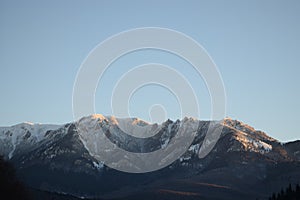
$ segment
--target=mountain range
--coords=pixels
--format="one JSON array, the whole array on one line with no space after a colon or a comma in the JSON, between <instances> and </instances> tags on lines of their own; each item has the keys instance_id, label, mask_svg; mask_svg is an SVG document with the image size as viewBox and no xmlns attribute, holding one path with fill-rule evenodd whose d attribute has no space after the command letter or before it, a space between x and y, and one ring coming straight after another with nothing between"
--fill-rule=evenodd
<instances>
[{"instance_id":1,"label":"mountain range","mask_svg":"<svg viewBox=\"0 0 300 200\"><path fill-rule=\"evenodd\" d=\"M239 121L228 118L218 121L204 121L187 117L177 121L168 120L160 124L151 124L138 118L124 119L96 114L79 119L74 122L61 125L54 125L36 124L28 122L9 127L0 127L0 154L15 167L18 178L42 198L46 196L57 195L56 199L63 198L64 195L71 195L73 200L79 198L92 199L243 199L266 199L273 193L290 184L296 184L300 182L300 141L295 141L283 143L252 127ZM169 165L161 169L145 173L131 173L119 171L107 165L92 146L103 145L103 141L97 135L105 136L116 146L130 152L141 153L152 152L159 149L164 149L181 130L193 130L195 137L185 152ZM198 157L201 147L207 145L206 134L210 125L216 130L221 130L221 134L209 154L204 157ZM145 130L153 137L145 138L134 137L125 133L127 132L139 134L140 130ZM121 157L118 164L123 163L131 164L126 157ZM146 160L141 160L145 166L149 165Z\"/></svg>"}]
</instances>

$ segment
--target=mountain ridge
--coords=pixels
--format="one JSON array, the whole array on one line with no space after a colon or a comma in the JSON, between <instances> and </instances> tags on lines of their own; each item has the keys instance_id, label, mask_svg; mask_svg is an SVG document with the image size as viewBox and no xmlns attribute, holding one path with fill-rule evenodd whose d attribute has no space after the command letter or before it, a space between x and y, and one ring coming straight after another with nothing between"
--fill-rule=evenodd
<instances>
[{"instance_id":1,"label":"mountain ridge","mask_svg":"<svg viewBox=\"0 0 300 200\"><path fill-rule=\"evenodd\" d=\"M132 120L107 117L100 115L91 115L80 119L75 122L57 126L28 125L0 128L0 153L15 165L18 176L30 187L49 192L64 193L79 197L90 198L138 199L147 194L150 199L162 195L169 199L175 199L176 195L199 194L193 195L191 199L200 197L205 199L238 199L242 197L246 199L263 198L280 189L281 185L299 181L300 177L299 169L300 153L299 141L282 143L261 131L257 131L252 127L239 121L226 118L219 121L203 121L192 118L186 118L174 121L168 120L161 124L149 124L137 118ZM109 167L91 152L84 142L97 140L89 136L104 133L108 139L119 147L131 152L151 152L161 148L165 148L183 125L188 122L196 130L195 137L187 151L171 164L164 168L157 171L141 174L130 174L118 171ZM209 125L213 125L215 129L222 127L222 132L218 141L210 153L204 158L199 158L198 154L200 148L203 144ZM131 137L117 126L122 123L127 123L143 127L151 136L150 138ZM78 123L83 123L86 133L78 132ZM133 130L129 125L125 131ZM213 187L217 185L225 187ZM129 161L124 158L123 162Z\"/></svg>"}]
</instances>

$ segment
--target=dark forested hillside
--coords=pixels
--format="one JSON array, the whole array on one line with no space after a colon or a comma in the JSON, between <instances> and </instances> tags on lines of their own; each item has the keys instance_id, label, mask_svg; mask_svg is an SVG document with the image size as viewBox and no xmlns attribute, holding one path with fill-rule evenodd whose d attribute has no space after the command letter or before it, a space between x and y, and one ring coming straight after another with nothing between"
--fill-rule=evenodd
<instances>
[{"instance_id":1,"label":"dark forested hillside","mask_svg":"<svg viewBox=\"0 0 300 200\"><path fill-rule=\"evenodd\" d=\"M29 193L28 192L23 184L16 178L15 174L15 170L13 166L8 162L4 160L2 156L0 156L0 193L1 197L0 198L5 197L12 200L16 199L21 200L26 200L30 199Z\"/></svg>"},{"instance_id":2,"label":"dark forested hillside","mask_svg":"<svg viewBox=\"0 0 300 200\"><path fill-rule=\"evenodd\" d=\"M300 187L298 183L294 188L293 188L291 184L289 184L289 186L285 189L281 189L281 191L277 193L273 193L271 197L270 196L269 200L299 200L300 198Z\"/></svg>"}]
</instances>

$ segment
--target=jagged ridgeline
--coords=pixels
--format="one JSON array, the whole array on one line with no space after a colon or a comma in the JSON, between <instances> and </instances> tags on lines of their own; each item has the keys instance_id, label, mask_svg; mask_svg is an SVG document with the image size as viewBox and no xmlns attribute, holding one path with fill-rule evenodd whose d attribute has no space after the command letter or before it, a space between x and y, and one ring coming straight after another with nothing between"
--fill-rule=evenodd
<instances>
[{"instance_id":1,"label":"jagged ridgeline","mask_svg":"<svg viewBox=\"0 0 300 200\"><path fill-rule=\"evenodd\" d=\"M283 143L239 121L227 118L219 121L203 121L192 118L186 118L174 121L168 120L161 124L150 124L137 118L131 119L121 119L99 115L92 115L71 123L60 125L48 125L28 123L24 123L9 127L0 127L0 153L15 166L17 175L27 186L43 191L67 194L83 198L130 199L153 199L157 198L172 199L180 198L191 199L244 199L267 198L275 191L279 190L290 183L295 184L300 182L300 142L296 141L288 143ZM104 133L111 141L127 151L141 153L153 151L166 147L181 127L187 124L193 128L197 127L196 136L186 152L169 166L154 172L138 174L125 173L108 167L92 153L86 144L94 134ZM209 125L222 129L221 136L211 152L205 157L201 159L197 155L203 143ZM130 128L132 124L146 128L153 137L144 139L135 138L125 133L138 131ZM119 128L119 124L128 124L126 131ZM88 131L78 132L78 123ZM90 130L91 125L96 125L94 129Z\"/></svg>"}]
</instances>

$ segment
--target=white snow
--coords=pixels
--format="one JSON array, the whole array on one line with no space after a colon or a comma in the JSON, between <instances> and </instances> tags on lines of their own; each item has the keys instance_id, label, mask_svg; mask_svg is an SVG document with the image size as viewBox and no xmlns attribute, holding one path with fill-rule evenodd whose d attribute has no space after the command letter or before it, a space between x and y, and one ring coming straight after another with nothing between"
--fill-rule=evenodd
<instances>
[{"instance_id":1,"label":"white snow","mask_svg":"<svg viewBox=\"0 0 300 200\"><path fill-rule=\"evenodd\" d=\"M0 139L5 141L10 144L12 148L8 154L9 159L11 159L18 145L23 142L31 142L31 143L35 142L39 142L45 139L45 133L49 130L55 130L61 127L62 125L39 124L35 124L30 122L25 122L20 124L19 124L9 127L1 127L0 130ZM26 134L31 134L28 138L24 136L26 136ZM7 133L12 133L10 134L5 134Z\"/></svg>"},{"instance_id":2,"label":"white snow","mask_svg":"<svg viewBox=\"0 0 300 200\"><path fill-rule=\"evenodd\" d=\"M99 161L105 160L105 165L116 167L125 167L127 171L129 169L140 170L145 165L140 163L147 163L147 166L155 165L148 159L147 154L140 154L137 158L136 154L129 154L123 149L118 147L117 144L112 143L106 136L106 130L108 134L113 133L114 137L119 137L126 140L126 136L120 127L120 123L124 125L123 128L128 131L127 134L132 135L132 131L136 131L139 129L145 131L149 131L149 134L145 134L146 137L154 133L156 134L165 124L149 124L136 118L131 119L125 118L106 117L104 120L101 115L101 119L88 117L81 119L75 123L76 125L80 139L91 156L92 156ZM166 132L161 140L162 148L168 148L168 142L174 142L178 138L185 136L186 142L187 144L190 139L192 141L197 131L199 126L199 121L192 118L185 118L180 122L177 134L175 135L175 139L170 140L171 135L169 133L170 127L166 127ZM161 160L159 160L159 165L163 165L168 162L168 159L180 152L181 147L188 151L188 147L181 145ZM116 156L121 156L117 162L114 160ZM115 157L110 157L112 153ZM134 159L136 162L129 161ZM128 155L127 159L124 155Z\"/></svg>"},{"instance_id":3,"label":"white snow","mask_svg":"<svg viewBox=\"0 0 300 200\"><path fill-rule=\"evenodd\" d=\"M138 118L117 118L114 116L106 116L99 114L95 114L93 115L81 118L78 122L82 125L86 124L86 126L89 126L89 123L93 120L100 120L97 122L102 122L105 120L109 123L108 127L115 125L113 126L118 126L122 131L135 137L144 138L150 137L153 136L158 133L158 132L161 128L161 125L156 124L151 124Z\"/></svg>"},{"instance_id":4,"label":"white snow","mask_svg":"<svg viewBox=\"0 0 300 200\"><path fill-rule=\"evenodd\" d=\"M101 162L98 162L98 163L94 161L93 162L94 167L98 169L99 170L103 168L104 166L105 165Z\"/></svg>"},{"instance_id":5,"label":"white snow","mask_svg":"<svg viewBox=\"0 0 300 200\"><path fill-rule=\"evenodd\" d=\"M198 153L200 146L200 144L193 144L195 145L191 145L188 150L188 151L192 151L194 153Z\"/></svg>"},{"instance_id":6,"label":"white snow","mask_svg":"<svg viewBox=\"0 0 300 200\"><path fill-rule=\"evenodd\" d=\"M122 137L122 131L136 137L145 138L153 136L159 132L163 126L162 124L151 124L138 118L117 118L113 116L108 117L100 114L96 114L82 118L76 122L81 130L82 131L79 136L85 147L89 150L89 148L98 149L99 145L106 145L101 143L101 139L104 135L103 131L100 125L111 131L117 131L117 127L122 130L118 133L114 133ZM6 154L9 158L13 157L15 151L22 142L31 144L39 142L46 138L45 133L49 130L56 130L62 127L64 125L36 124L29 122L24 123L9 127L0 127L0 140L2 140L4 144L7 144ZM253 133L256 131L251 127L236 120L226 119L221 122L212 121L211 123L220 124L235 129L237 134L233 136L233 137L242 144L245 150L253 151L262 153L266 153L272 150L272 145L268 143L265 138L263 142L260 137L256 137ZM180 121L180 132L183 133L188 132L196 135L199 124L199 120L192 118L186 117ZM162 142L161 147L165 149L170 141L169 134L165 138L161 138ZM195 152L199 151L201 145L197 144L189 147L188 151ZM211 145L212 141L206 139L203 144L204 147ZM169 124L167 128L168 133L172 131L172 124ZM98 152L94 151L94 156L97 156ZM30 137L25 135L30 133Z\"/></svg>"},{"instance_id":7,"label":"white snow","mask_svg":"<svg viewBox=\"0 0 300 200\"><path fill-rule=\"evenodd\" d=\"M239 132L238 134L233 137L238 141L244 146L245 150L249 150L254 152L258 152L263 154L268 152L272 150L272 145L269 144L258 139L253 138L251 137L247 134L243 132Z\"/></svg>"},{"instance_id":8,"label":"white snow","mask_svg":"<svg viewBox=\"0 0 300 200\"><path fill-rule=\"evenodd\" d=\"M162 149L166 148L170 141L170 138L169 137L165 139L163 139L163 144L162 142L161 147Z\"/></svg>"}]
</instances>

